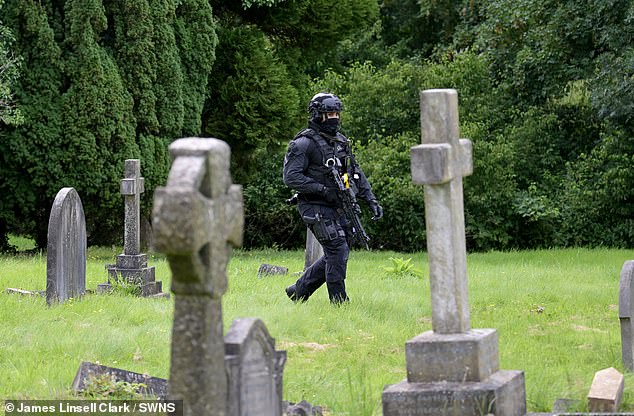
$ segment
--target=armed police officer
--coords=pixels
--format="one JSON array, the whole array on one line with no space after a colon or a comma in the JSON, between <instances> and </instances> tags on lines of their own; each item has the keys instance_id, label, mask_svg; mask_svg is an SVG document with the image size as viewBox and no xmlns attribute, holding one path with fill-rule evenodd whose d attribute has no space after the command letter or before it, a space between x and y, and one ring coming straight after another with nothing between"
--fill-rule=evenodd
<instances>
[{"instance_id":1,"label":"armed police officer","mask_svg":"<svg viewBox=\"0 0 634 416\"><path fill-rule=\"evenodd\" d=\"M290 143L284 160L283 179L285 184L297 191L298 210L302 219L323 247L324 255L313 263L293 285L286 288L287 295L294 301L305 301L321 286L326 282L330 303L340 304L349 300L346 292L345 283L351 233L359 231L352 228L342 209L340 191L333 177L333 166L336 173L346 177L357 198L365 200L373 214L373 220L383 217L383 210L372 192L371 187L365 175L357 163L351 151L348 139L339 132L342 103L336 95L328 93L318 93L310 101L308 107L309 118L308 127L299 132Z\"/></svg>"}]
</instances>

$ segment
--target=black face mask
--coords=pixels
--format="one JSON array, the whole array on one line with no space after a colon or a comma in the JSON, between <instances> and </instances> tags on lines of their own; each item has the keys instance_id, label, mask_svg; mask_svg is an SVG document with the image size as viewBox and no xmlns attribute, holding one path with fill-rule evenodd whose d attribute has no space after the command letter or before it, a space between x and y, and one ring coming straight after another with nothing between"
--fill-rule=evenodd
<instances>
[{"instance_id":1,"label":"black face mask","mask_svg":"<svg viewBox=\"0 0 634 416\"><path fill-rule=\"evenodd\" d=\"M339 128L339 119L337 118L330 118L323 121L320 125L320 130L330 135L335 135L337 132Z\"/></svg>"}]
</instances>

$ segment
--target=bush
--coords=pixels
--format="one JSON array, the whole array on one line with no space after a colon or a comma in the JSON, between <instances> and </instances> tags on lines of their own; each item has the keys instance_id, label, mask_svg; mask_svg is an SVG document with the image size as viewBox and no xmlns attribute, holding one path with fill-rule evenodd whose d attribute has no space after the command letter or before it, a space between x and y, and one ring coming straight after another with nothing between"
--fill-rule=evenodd
<instances>
[{"instance_id":1,"label":"bush","mask_svg":"<svg viewBox=\"0 0 634 416\"><path fill-rule=\"evenodd\" d=\"M245 213L244 248L262 247L297 248L305 244L305 227L298 214L295 206L288 206L285 201L292 196L291 191L282 181L282 175L284 152L279 151L264 158L256 159L254 168L261 173L245 185L243 189Z\"/></svg>"}]
</instances>

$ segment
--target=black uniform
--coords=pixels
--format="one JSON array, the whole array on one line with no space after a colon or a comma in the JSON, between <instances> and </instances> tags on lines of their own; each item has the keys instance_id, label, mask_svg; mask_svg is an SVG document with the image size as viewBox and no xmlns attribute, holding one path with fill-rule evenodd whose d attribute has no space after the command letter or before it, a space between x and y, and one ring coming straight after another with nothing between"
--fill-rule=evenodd
<instances>
[{"instance_id":1,"label":"black uniform","mask_svg":"<svg viewBox=\"0 0 634 416\"><path fill-rule=\"evenodd\" d=\"M305 301L326 281L330 302L339 303L348 300L345 288L346 271L349 252L348 239L349 227L342 209L338 206L337 187L331 175L331 166L338 166L341 174L347 173L353 182L352 187L356 185L357 197L366 201L371 205L378 204L366 177L352 155L348 139L339 132L332 136L319 132L319 128L311 122L308 129L303 130L290 142L284 162L283 177L285 184L298 192L298 210L304 222L310 229L323 247L324 255L308 268L296 282L293 289L294 293L286 292L292 299Z\"/></svg>"}]
</instances>

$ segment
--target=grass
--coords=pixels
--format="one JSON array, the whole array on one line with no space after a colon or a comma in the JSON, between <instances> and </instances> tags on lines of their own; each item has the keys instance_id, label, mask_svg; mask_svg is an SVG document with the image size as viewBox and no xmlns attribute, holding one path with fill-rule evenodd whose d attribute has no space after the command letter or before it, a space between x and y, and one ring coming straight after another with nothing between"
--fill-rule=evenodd
<instances>
[{"instance_id":1,"label":"grass","mask_svg":"<svg viewBox=\"0 0 634 416\"><path fill-rule=\"evenodd\" d=\"M416 275L429 275L425 253L352 252L346 281L351 303L339 308L330 306L324 286L307 303L295 305L286 298L283 288L292 283L303 266L303 252L270 250L250 251L237 250L228 265L229 290L222 299L225 331L237 317L260 317L276 341L276 348L289 352L284 374L284 399L295 402L302 400L325 407L329 415L381 415L381 393L384 386L402 381L406 376L404 342L431 328L429 281ZM624 261L633 257L629 250L559 250L472 254L467 257L472 328L496 328L499 334L500 368L525 371L528 411L549 411L557 397L585 401L595 371L612 366L622 372L618 299L619 273ZM0 370L0 399L52 399L72 397L69 389L80 362L84 360L166 378L168 374L173 300L137 298L120 294L92 295L49 308L44 298L5 294L6 287L45 290L46 257L40 254L0 257ZM105 264L113 263L119 248L90 248L88 253L87 286L89 290L106 281ZM165 290L169 290L170 271L164 258L154 254L150 260ZM288 275L256 278L261 262L290 268ZM634 410L634 396L629 386L634 378L627 372L623 410Z\"/></svg>"}]
</instances>

